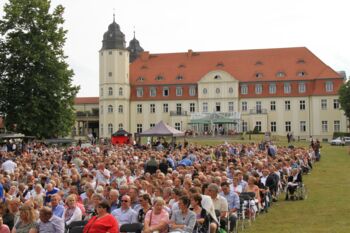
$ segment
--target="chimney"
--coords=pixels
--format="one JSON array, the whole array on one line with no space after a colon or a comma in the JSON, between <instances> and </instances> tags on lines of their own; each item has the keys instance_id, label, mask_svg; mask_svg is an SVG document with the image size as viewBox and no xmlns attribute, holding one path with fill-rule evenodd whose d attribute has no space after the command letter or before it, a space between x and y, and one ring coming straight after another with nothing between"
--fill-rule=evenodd
<instances>
[{"instance_id":1,"label":"chimney","mask_svg":"<svg viewBox=\"0 0 350 233\"><path fill-rule=\"evenodd\" d=\"M147 51L145 51L141 53L140 56L141 60L144 61L148 61L149 57L149 52Z\"/></svg>"},{"instance_id":2,"label":"chimney","mask_svg":"<svg viewBox=\"0 0 350 233\"><path fill-rule=\"evenodd\" d=\"M193 53L193 50L192 49L188 49L187 57L188 55L188 57L192 57Z\"/></svg>"}]
</instances>

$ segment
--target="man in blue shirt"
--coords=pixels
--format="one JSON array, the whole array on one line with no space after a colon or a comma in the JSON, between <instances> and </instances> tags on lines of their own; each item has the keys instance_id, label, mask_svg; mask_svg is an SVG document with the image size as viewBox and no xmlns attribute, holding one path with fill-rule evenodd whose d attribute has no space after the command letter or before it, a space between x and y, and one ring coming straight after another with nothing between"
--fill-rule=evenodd
<instances>
[{"instance_id":1,"label":"man in blue shirt","mask_svg":"<svg viewBox=\"0 0 350 233\"><path fill-rule=\"evenodd\" d=\"M45 196L44 205L45 205L51 201L51 196L57 193L59 190L58 188L54 187L52 183L48 183L46 186L47 191L46 192Z\"/></svg>"},{"instance_id":2,"label":"man in blue shirt","mask_svg":"<svg viewBox=\"0 0 350 233\"><path fill-rule=\"evenodd\" d=\"M54 215L61 218L63 217L64 207L61 203L60 205L60 200L61 200L60 196L57 194L55 194L51 196L51 207L53 215Z\"/></svg>"},{"instance_id":3,"label":"man in blue shirt","mask_svg":"<svg viewBox=\"0 0 350 233\"><path fill-rule=\"evenodd\" d=\"M239 210L240 206L240 200L238 194L231 190L230 191L229 183L225 182L222 182L221 185L222 192L219 194L222 196L227 200L228 204L229 215L230 227L230 232L231 230L232 232L236 225L237 215L237 211Z\"/></svg>"}]
</instances>

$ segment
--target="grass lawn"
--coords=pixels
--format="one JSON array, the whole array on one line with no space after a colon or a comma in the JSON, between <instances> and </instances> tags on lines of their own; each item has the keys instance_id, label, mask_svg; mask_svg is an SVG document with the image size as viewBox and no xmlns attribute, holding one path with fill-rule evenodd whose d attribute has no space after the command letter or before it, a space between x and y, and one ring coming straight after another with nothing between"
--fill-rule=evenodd
<instances>
[{"instance_id":1,"label":"grass lawn","mask_svg":"<svg viewBox=\"0 0 350 233\"><path fill-rule=\"evenodd\" d=\"M274 232L282 233L286 232L291 233L314 233L326 232L329 233L346 233L350 232L350 173L350 157L347 153L347 147L336 147L323 144L321 162L315 164L312 174L303 177L309 191L309 196L307 200L301 201L284 201L281 196L281 200L273 205L268 214L260 215L254 223L247 229L243 232L250 233L270 233Z\"/></svg>"},{"instance_id":2,"label":"grass lawn","mask_svg":"<svg viewBox=\"0 0 350 233\"><path fill-rule=\"evenodd\" d=\"M315 233L325 232L326 233L350 233L350 155L348 155L348 147L340 147L332 146L322 143L321 156L321 162L316 163L311 174L303 177L308 190L309 196L307 200L299 201L284 201L284 195L270 208L269 213L259 215L255 222L250 226L246 228L243 232L248 233ZM211 141L198 141L199 144L213 144L222 143L222 141L209 140ZM307 145L305 142L301 144Z\"/></svg>"}]
</instances>

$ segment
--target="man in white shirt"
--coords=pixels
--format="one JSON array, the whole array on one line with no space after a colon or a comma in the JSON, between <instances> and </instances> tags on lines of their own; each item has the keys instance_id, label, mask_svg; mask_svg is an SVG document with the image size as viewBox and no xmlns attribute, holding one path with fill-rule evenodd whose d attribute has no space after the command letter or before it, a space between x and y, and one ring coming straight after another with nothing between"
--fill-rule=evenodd
<instances>
[{"instance_id":1,"label":"man in white shirt","mask_svg":"<svg viewBox=\"0 0 350 233\"><path fill-rule=\"evenodd\" d=\"M108 184L110 183L109 178L110 180L110 171L106 169L105 168L104 164L103 163L99 163L98 166L98 170L96 172L96 176L97 184L104 183L104 184Z\"/></svg>"},{"instance_id":2,"label":"man in white shirt","mask_svg":"<svg viewBox=\"0 0 350 233\"><path fill-rule=\"evenodd\" d=\"M2 164L1 169L6 172L10 174L13 174L16 168L17 168L17 164L10 159L7 160Z\"/></svg>"}]
</instances>

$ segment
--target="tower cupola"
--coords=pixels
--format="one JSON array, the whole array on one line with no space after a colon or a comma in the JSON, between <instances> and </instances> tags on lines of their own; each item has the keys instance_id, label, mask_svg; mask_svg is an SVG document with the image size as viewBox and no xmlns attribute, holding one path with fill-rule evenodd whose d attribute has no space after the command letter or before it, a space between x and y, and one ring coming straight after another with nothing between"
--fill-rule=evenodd
<instances>
[{"instance_id":1,"label":"tower cupola","mask_svg":"<svg viewBox=\"0 0 350 233\"><path fill-rule=\"evenodd\" d=\"M106 50L109 49L125 49L126 42L125 41L125 36L122 31L121 33L120 27L115 21L115 17L113 14L113 21L108 27L108 31L104 33L103 38L103 42L102 40L103 46L102 44L102 49Z\"/></svg>"}]
</instances>

